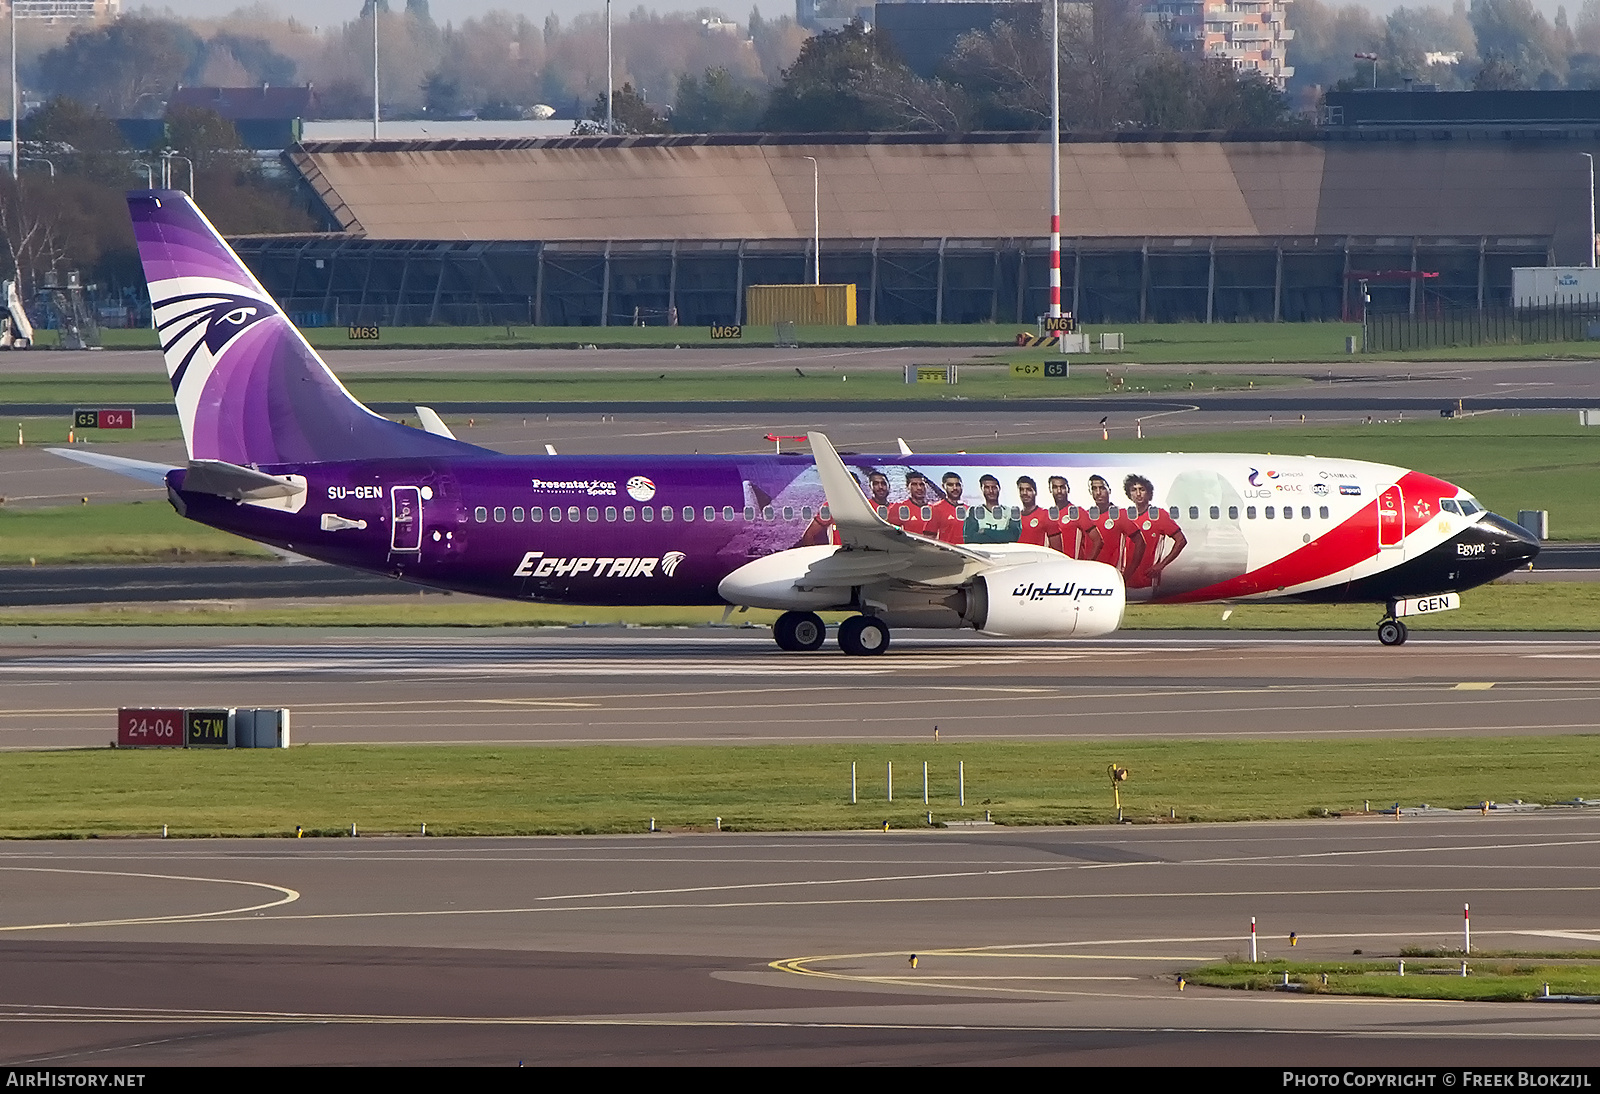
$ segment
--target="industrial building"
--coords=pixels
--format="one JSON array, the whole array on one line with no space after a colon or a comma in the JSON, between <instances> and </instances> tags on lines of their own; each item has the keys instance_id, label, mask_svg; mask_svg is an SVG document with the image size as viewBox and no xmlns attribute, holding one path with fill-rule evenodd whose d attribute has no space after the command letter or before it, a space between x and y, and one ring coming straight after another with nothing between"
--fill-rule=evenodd
<instances>
[{"instance_id":1,"label":"industrial building","mask_svg":"<svg viewBox=\"0 0 1600 1094\"><path fill-rule=\"evenodd\" d=\"M676 320L688 326L741 322L745 285L809 281L815 208L824 282L857 284L862 323L1029 323L1047 308L1049 143L1042 133L569 137L548 139L306 142L287 154L325 218L328 231L312 235L240 238L235 244L266 286L304 323L605 325ZM1359 312L1360 281L1367 280L1375 310L1411 312L1507 303L1513 267L1588 261L1589 173L1581 152L1600 150L1600 129L1486 131L1331 129L1289 138L1191 134L1067 139L1062 148L1064 301L1085 321L1330 320Z\"/></svg>"}]
</instances>

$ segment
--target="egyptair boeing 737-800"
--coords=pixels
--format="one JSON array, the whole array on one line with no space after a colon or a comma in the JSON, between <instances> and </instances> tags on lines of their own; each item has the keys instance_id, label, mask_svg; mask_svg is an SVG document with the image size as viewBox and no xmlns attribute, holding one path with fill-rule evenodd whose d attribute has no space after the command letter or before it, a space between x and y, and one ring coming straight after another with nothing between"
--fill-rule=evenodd
<instances>
[{"instance_id":1,"label":"egyptair boeing 737-800","mask_svg":"<svg viewBox=\"0 0 1600 1094\"><path fill-rule=\"evenodd\" d=\"M460 441L425 407L418 430L374 414L348 392L192 202L179 191L136 191L128 202L189 457L184 467L134 461L81 448L57 449L64 456L164 485L176 510L188 519L307 556L428 586L516 600L594 605L727 605L780 610L774 637L785 650L817 650L827 638L820 611L849 612L836 637L846 654L879 654L888 647L891 627L971 628L991 635L1042 638L1106 635L1119 627L1127 602L1295 600L1384 604L1378 638L1390 646L1405 641L1405 616L1457 606L1459 593L1531 561L1538 542L1452 484L1414 470L1353 460L1249 455L1038 454L841 456L821 433L810 434L811 456L512 456Z\"/></svg>"}]
</instances>

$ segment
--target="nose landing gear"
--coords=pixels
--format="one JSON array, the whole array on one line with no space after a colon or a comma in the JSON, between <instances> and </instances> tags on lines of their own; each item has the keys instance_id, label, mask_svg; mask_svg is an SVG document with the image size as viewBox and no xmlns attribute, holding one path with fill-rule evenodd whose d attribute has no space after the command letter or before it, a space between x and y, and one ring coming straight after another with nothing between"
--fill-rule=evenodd
<instances>
[{"instance_id":1,"label":"nose landing gear","mask_svg":"<svg viewBox=\"0 0 1600 1094\"><path fill-rule=\"evenodd\" d=\"M1407 641L1408 631L1404 623L1392 618L1384 618L1378 625L1377 632L1380 643L1386 646L1397 646L1402 645Z\"/></svg>"}]
</instances>

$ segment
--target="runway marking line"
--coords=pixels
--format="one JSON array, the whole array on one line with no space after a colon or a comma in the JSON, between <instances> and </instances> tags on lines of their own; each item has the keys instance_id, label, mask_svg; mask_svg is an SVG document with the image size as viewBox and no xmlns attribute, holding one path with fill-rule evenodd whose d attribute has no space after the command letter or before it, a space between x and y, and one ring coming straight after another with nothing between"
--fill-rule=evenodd
<instances>
[{"instance_id":1,"label":"runway marking line","mask_svg":"<svg viewBox=\"0 0 1600 1094\"><path fill-rule=\"evenodd\" d=\"M1463 682L1455 685L1454 690L1465 691L1478 691L1491 689L1496 685L1492 682Z\"/></svg>"},{"instance_id":2,"label":"runway marking line","mask_svg":"<svg viewBox=\"0 0 1600 1094\"><path fill-rule=\"evenodd\" d=\"M147 917L31 924L0 925L0 932L192 922L206 921L217 917L236 916L282 906L299 900L301 894L294 889L269 883L245 880L117 871L0 865L0 870L20 872L131 878L245 886L264 889L282 894L279 899L255 905L209 912Z\"/></svg>"}]
</instances>

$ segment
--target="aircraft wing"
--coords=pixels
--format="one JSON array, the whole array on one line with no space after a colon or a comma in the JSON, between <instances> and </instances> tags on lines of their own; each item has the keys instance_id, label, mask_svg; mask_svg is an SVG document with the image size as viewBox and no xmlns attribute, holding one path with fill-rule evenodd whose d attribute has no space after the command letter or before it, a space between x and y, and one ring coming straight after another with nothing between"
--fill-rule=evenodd
<instances>
[{"instance_id":1,"label":"aircraft wing","mask_svg":"<svg viewBox=\"0 0 1600 1094\"><path fill-rule=\"evenodd\" d=\"M808 437L834 525L840 537L841 549L811 564L805 576L806 585L861 585L883 580L914 582L938 582L974 573L1006 561L1016 561L1015 547L1007 551L988 551L969 545L953 544L910 533L888 522L877 513L825 434L813 430Z\"/></svg>"}]
</instances>

